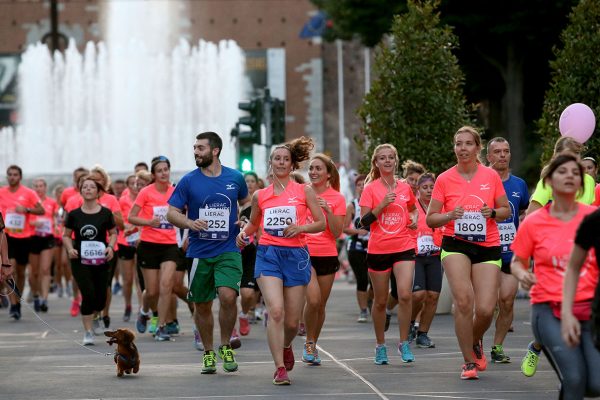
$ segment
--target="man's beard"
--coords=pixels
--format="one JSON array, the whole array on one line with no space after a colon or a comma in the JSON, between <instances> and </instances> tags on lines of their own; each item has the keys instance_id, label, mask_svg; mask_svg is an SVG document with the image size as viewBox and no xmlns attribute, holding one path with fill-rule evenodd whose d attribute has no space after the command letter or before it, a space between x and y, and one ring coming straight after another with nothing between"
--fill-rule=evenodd
<instances>
[{"instance_id":1,"label":"man's beard","mask_svg":"<svg viewBox=\"0 0 600 400\"><path fill-rule=\"evenodd\" d=\"M209 167L212 163L212 159L210 159L206 160L202 157L198 158L195 158L195 160L197 167L201 168L205 168Z\"/></svg>"}]
</instances>

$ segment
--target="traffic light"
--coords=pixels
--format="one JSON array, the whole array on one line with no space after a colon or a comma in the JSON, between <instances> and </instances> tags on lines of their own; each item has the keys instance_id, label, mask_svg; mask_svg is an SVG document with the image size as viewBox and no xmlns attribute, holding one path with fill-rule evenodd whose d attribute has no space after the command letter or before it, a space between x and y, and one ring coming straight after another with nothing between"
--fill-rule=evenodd
<instances>
[{"instance_id":1,"label":"traffic light","mask_svg":"<svg viewBox=\"0 0 600 400\"><path fill-rule=\"evenodd\" d=\"M245 125L250 127L250 131L253 135L249 135L254 139L256 143L260 143L261 135L261 125L263 121L263 106L262 99L255 99L250 101L240 102L238 104L238 108L241 110L246 111L250 114L247 116L243 116L238 119L238 125ZM238 127L238 133L241 134L246 132L241 132Z\"/></svg>"},{"instance_id":2,"label":"traffic light","mask_svg":"<svg viewBox=\"0 0 600 400\"><path fill-rule=\"evenodd\" d=\"M254 141L252 138L248 138L238 137L238 168L243 172L254 171L253 154L253 147Z\"/></svg>"},{"instance_id":3,"label":"traffic light","mask_svg":"<svg viewBox=\"0 0 600 400\"><path fill-rule=\"evenodd\" d=\"M271 126L272 144L279 144L285 142L285 101L275 98L271 101Z\"/></svg>"}]
</instances>

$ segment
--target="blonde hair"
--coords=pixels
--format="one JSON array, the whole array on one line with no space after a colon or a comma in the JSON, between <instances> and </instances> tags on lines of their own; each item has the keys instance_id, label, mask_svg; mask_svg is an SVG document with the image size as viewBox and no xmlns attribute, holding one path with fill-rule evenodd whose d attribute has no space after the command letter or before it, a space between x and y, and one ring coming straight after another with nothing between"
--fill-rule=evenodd
<instances>
[{"instance_id":1,"label":"blonde hair","mask_svg":"<svg viewBox=\"0 0 600 400\"><path fill-rule=\"evenodd\" d=\"M311 159L311 161L317 159L321 160L326 166L327 172L330 176L328 180L331 187L335 190L339 192L340 190L340 178L338 170L332 159L328 156L322 153L316 153Z\"/></svg>"},{"instance_id":2,"label":"blonde hair","mask_svg":"<svg viewBox=\"0 0 600 400\"><path fill-rule=\"evenodd\" d=\"M453 138L453 143L456 143L456 139L459 134L464 133L470 133L473 137L476 145L479 149L479 152L477 156L477 162L481 164L483 164L482 160L481 159L482 141L480 133L473 127L469 126L464 126L460 128L459 128L455 134Z\"/></svg>"},{"instance_id":3,"label":"blonde hair","mask_svg":"<svg viewBox=\"0 0 600 400\"><path fill-rule=\"evenodd\" d=\"M578 142L574 138L562 136L556 142L554 147L553 156L554 157L563 152L568 151L577 155L580 155L586 148L584 145Z\"/></svg>"},{"instance_id":4,"label":"blonde hair","mask_svg":"<svg viewBox=\"0 0 600 400\"><path fill-rule=\"evenodd\" d=\"M371 159L371 168L365 180L365 185L377 179L381 176L379 169L376 165L376 159L379 152L384 149L390 149L394 151L395 157L395 168L397 169L399 162L398 152L395 146L389 143L385 143L377 146L374 150ZM393 171L396 173L397 170Z\"/></svg>"},{"instance_id":5,"label":"blonde hair","mask_svg":"<svg viewBox=\"0 0 600 400\"><path fill-rule=\"evenodd\" d=\"M402 163L403 174L403 178L407 178L407 176L413 173L417 173L420 175L425 173L426 171L425 167L421 164L412 160L409 159Z\"/></svg>"},{"instance_id":6,"label":"blonde hair","mask_svg":"<svg viewBox=\"0 0 600 400\"><path fill-rule=\"evenodd\" d=\"M284 144L274 146L271 152L269 159L272 160L274 152L279 149L286 149L291 153L292 166L293 170L300 168L300 164L310 158L310 153L314 148L314 143L312 139L303 136Z\"/></svg>"},{"instance_id":7,"label":"blonde hair","mask_svg":"<svg viewBox=\"0 0 600 400\"><path fill-rule=\"evenodd\" d=\"M103 191L108 193L111 185L111 181L110 177L106 171L101 165L97 164L92 168L90 170L90 175L96 173L102 176L102 180L105 181L100 183L103 185Z\"/></svg>"}]
</instances>

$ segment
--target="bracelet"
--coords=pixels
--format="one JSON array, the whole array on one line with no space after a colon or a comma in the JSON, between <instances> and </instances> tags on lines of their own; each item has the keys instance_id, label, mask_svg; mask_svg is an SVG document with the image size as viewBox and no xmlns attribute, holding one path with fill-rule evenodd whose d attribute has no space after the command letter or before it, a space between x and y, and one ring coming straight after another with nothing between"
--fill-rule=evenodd
<instances>
[{"instance_id":1,"label":"bracelet","mask_svg":"<svg viewBox=\"0 0 600 400\"><path fill-rule=\"evenodd\" d=\"M4 267L12 267L12 264L8 264L2 263L1 266Z\"/></svg>"}]
</instances>

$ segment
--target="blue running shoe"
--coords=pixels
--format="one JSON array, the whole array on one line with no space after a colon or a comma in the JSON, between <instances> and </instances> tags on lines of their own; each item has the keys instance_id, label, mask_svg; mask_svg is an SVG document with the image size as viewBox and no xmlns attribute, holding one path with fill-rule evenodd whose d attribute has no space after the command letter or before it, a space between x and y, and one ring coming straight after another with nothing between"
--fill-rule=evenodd
<instances>
[{"instance_id":1,"label":"blue running shoe","mask_svg":"<svg viewBox=\"0 0 600 400\"><path fill-rule=\"evenodd\" d=\"M147 328L147 323L149 319L149 315L145 315L140 312L137 319L136 323L136 327L139 333L145 333Z\"/></svg>"},{"instance_id":2,"label":"blue running shoe","mask_svg":"<svg viewBox=\"0 0 600 400\"><path fill-rule=\"evenodd\" d=\"M315 359L315 350L316 352L315 346L313 342L306 342L304 346L302 358L302 361L306 363L313 363Z\"/></svg>"},{"instance_id":3,"label":"blue running shoe","mask_svg":"<svg viewBox=\"0 0 600 400\"><path fill-rule=\"evenodd\" d=\"M378 345L375 350L375 358L374 363L378 365L385 365L389 364L387 353L387 347L384 345Z\"/></svg>"},{"instance_id":4,"label":"blue running shoe","mask_svg":"<svg viewBox=\"0 0 600 400\"><path fill-rule=\"evenodd\" d=\"M318 352L318 349L315 348L314 353L314 358L312 364L313 366L317 366L321 365L321 359Z\"/></svg>"},{"instance_id":5,"label":"blue running shoe","mask_svg":"<svg viewBox=\"0 0 600 400\"><path fill-rule=\"evenodd\" d=\"M179 326L176 322L172 321L172 322L167 323L165 327L166 328L166 332L170 335L178 335L180 330L179 327Z\"/></svg>"},{"instance_id":6,"label":"blue running shoe","mask_svg":"<svg viewBox=\"0 0 600 400\"><path fill-rule=\"evenodd\" d=\"M410 348L409 343L408 341L404 341L399 344L398 349L398 353L401 357L403 362L407 363L412 362L416 359L415 358Z\"/></svg>"},{"instance_id":7,"label":"blue running shoe","mask_svg":"<svg viewBox=\"0 0 600 400\"><path fill-rule=\"evenodd\" d=\"M158 341L170 341L171 338L169 334L168 334L165 326L162 326L157 329L155 333L155 340Z\"/></svg>"}]
</instances>

